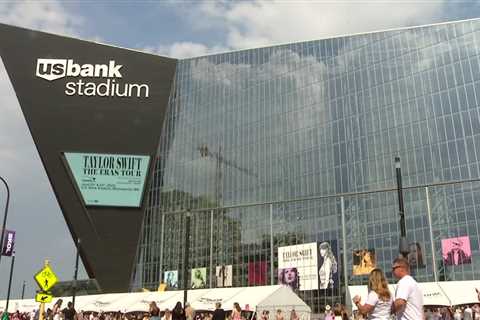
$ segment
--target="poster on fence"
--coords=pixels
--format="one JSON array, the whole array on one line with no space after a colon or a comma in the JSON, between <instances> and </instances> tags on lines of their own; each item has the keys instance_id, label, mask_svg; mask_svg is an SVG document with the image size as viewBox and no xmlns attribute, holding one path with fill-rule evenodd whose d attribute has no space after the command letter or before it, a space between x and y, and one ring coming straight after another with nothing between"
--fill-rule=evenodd
<instances>
[{"instance_id":1,"label":"poster on fence","mask_svg":"<svg viewBox=\"0 0 480 320\"><path fill-rule=\"evenodd\" d=\"M450 238L446 239L442 239L441 243L442 245L442 249L443 261L445 265L455 265L466 264L471 263L471 253L470 240L468 236L461 236L459 237Z\"/></svg>"},{"instance_id":2,"label":"poster on fence","mask_svg":"<svg viewBox=\"0 0 480 320\"><path fill-rule=\"evenodd\" d=\"M376 263L375 250L373 249L361 249L353 251L353 275L367 275L376 267Z\"/></svg>"},{"instance_id":3,"label":"poster on fence","mask_svg":"<svg viewBox=\"0 0 480 320\"><path fill-rule=\"evenodd\" d=\"M191 288L194 289L205 288L206 286L206 268L204 267L202 268L195 268L191 270Z\"/></svg>"},{"instance_id":4,"label":"poster on fence","mask_svg":"<svg viewBox=\"0 0 480 320\"><path fill-rule=\"evenodd\" d=\"M331 289L339 287L339 269L337 255L337 240L331 240L329 241L325 241L320 243L319 248L319 272L319 289Z\"/></svg>"},{"instance_id":5,"label":"poster on fence","mask_svg":"<svg viewBox=\"0 0 480 320\"><path fill-rule=\"evenodd\" d=\"M302 291L307 290L314 290L318 289L319 280L318 265L318 257L317 242L310 243L281 247L278 248L278 283L289 286L293 289L298 289Z\"/></svg>"},{"instance_id":6,"label":"poster on fence","mask_svg":"<svg viewBox=\"0 0 480 320\"><path fill-rule=\"evenodd\" d=\"M232 285L232 275L233 269L232 265L222 265L220 266L216 266L216 274L215 272L216 277L217 287L231 287Z\"/></svg>"},{"instance_id":7,"label":"poster on fence","mask_svg":"<svg viewBox=\"0 0 480 320\"><path fill-rule=\"evenodd\" d=\"M175 270L164 271L164 281L167 286L168 289L174 289L178 288L178 272L179 271Z\"/></svg>"},{"instance_id":8,"label":"poster on fence","mask_svg":"<svg viewBox=\"0 0 480 320\"><path fill-rule=\"evenodd\" d=\"M267 283L267 262L265 261L258 261L254 262L249 262L248 265L248 285L266 285Z\"/></svg>"},{"instance_id":9,"label":"poster on fence","mask_svg":"<svg viewBox=\"0 0 480 320\"><path fill-rule=\"evenodd\" d=\"M299 274L297 268L280 268L282 269L278 269L278 284L287 286L291 288L292 289L299 289Z\"/></svg>"},{"instance_id":10,"label":"poster on fence","mask_svg":"<svg viewBox=\"0 0 480 320\"><path fill-rule=\"evenodd\" d=\"M409 251L408 256L407 256L410 267L415 268L424 268L425 266L423 255L424 249L423 251L423 246L418 242L413 242L409 244Z\"/></svg>"}]
</instances>

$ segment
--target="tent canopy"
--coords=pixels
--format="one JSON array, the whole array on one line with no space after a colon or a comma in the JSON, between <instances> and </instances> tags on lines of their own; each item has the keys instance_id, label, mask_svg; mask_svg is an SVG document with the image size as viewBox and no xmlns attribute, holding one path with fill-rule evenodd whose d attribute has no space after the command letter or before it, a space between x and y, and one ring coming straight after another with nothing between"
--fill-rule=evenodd
<instances>
[{"instance_id":1,"label":"tent canopy","mask_svg":"<svg viewBox=\"0 0 480 320\"><path fill-rule=\"evenodd\" d=\"M272 313L279 308L288 313L294 308L302 319L310 319L311 308L302 300L287 286L266 286L188 290L188 300L194 309L214 311L216 302L220 302L225 310L232 310L234 302L238 302L244 311L259 311L268 310ZM116 294L89 295L76 297L76 304L75 308L79 311L91 311L100 312L119 311L123 312L148 311L150 302L155 301L160 310L172 309L178 301L183 301L183 291L167 291L161 292L120 293ZM29 300L11 300L9 304L9 312L14 312L18 310L22 312L28 312L34 309L38 309L39 304L30 298ZM57 299L63 299L62 309L71 301L71 297L53 298L51 303L46 304L46 308L52 308ZM5 307L6 301L0 301L0 310Z\"/></svg>"},{"instance_id":2,"label":"tent canopy","mask_svg":"<svg viewBox=\"0 0 480 320\"><path fill-rule=\"evenodd\" d=\"M452 305L470 304L479 302L479 297L477 293L476 289L480 290L480 280L474 280L472 281L452 281L440 282L438 283L441 289L446 293L450 300Z\"/></svg>"}]
</instances>

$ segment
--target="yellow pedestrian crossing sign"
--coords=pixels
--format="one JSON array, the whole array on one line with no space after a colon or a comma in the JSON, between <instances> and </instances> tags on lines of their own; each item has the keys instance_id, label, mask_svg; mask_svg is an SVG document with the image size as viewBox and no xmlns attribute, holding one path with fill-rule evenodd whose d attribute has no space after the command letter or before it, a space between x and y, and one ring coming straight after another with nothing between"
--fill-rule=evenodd
<instances>
[{"instance_id":1,"label":"yellow pedestrian crossing sign","mask_svg":"<svg viewBox=\"0 0 480 320\"><path fill-rule=\"evenodd\" d=\"M37 283L42 290L43 291L47 291L51 288L58 282L58 278L48 264L45 267L36 274L35 274L34 278Z\"/></svg>"},{"instance_id":2,"label":"yellow pedestrian crossing sign","mask_svg":"<svg viewBox=\"0 0 480 320\"><path fill-rule=\"evenodd\" d=\"M53 295L48 293L37 293L35 297L35 301L37 302L44 303L48 303L52 301L53 297Z\"/></svg>"}]
</instances>

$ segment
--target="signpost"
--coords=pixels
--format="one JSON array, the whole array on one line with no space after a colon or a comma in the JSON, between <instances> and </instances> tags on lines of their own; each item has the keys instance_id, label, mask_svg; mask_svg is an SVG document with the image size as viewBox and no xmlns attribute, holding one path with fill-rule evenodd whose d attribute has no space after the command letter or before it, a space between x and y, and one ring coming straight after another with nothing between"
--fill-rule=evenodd
<instances>
[{"instance_id":1,"label":"signpost","mask_svg":"<svg viewBox=\"0 0 480 320\"><path fill-rule=\"evenodd\" d=\"M45 303L52 301L53 296L48 290L54 287L57 282L58 282L58 278L50 266L48 260L45 260L44 267L34 275L34 278L39 287L40 287L41 291L37 293L35 298L36 302L40 302L39 320L44 320Z\"/></svg>"},{"instance_id":2,"label":"signpost","mask_svg":"<svg viewBox=\"0 0 480 320\"><path fill-rule=\"evenodd\" d=\"M37 283L42 290L42 291L46 292L50 289L58 282L58 278L48 264L48 260L44 268L39 271L39 272L35 274L34 278Z\"/></svg>"},{"instance_id":3,"label":"signpost","mask_svg":"<svg viewBox=\"0 0 480 320\"><path fill-rule=\"evenodd\" d=\"M53 298L53 295L48 293L37 293L35 297L35 300L36 302L45 303L51 302Z\"/></svg>"}]
</instances>

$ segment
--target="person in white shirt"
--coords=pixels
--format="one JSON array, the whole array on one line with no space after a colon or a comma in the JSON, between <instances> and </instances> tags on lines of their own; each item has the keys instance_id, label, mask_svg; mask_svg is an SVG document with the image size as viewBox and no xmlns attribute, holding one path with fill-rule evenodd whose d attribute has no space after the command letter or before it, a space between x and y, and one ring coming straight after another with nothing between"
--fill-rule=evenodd
<instances>
[{"instance_id":1,"label":"person in white shirt","mask_svg":"<svg viewBox=\"0 0 480 320\"><path fill-rule=\"evenodd\" d=\"M460 308L457 308L454 313L453 318L455 320L462 320L462 312Z\"/></svg>"},{"instance_id":2,"label":"person in white shirt","mask_svg":"<svg viewBox=\"0 0 480 320\"><path fill-rule=\"evenodd\" d=\"M394 260L392 267L392 273L399 280L397 284L394 303L392 307L393 312L397 315L398 320L424 320L423 307L423 294L418 284L410 274L410 269L408 261L404 258L398 258Z\"/></svg>"},{"instance_id":3,"label":"person in white shirt","mask_svg":"<svg viewBox=\"0 0 480 320\"><path fill-rule=\"evenodd\" d=\"M376 268L371 271L369 275L368 288L369 292L366 301L364 305L361 304L361 297L357 295L352 299L361 314L368 315L368 320L385 320L390 318L393 299L388 287L388 284L384 274L381 269Z\"/></svg>"},{"instance_id":4,"label":"person in white shirt","mask_svg":"<svg viewBox=\"0 0 480 320\"><path fill-rule=\"evenodd\" d=\"M473 311L472 309L468 304L464 310L463 315L463 319L466 320L473 320Z\"/></svg>"}]
</instances>

